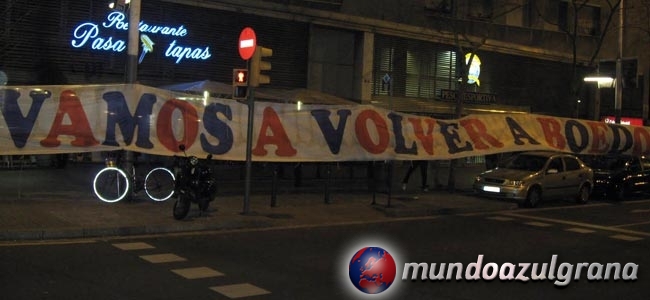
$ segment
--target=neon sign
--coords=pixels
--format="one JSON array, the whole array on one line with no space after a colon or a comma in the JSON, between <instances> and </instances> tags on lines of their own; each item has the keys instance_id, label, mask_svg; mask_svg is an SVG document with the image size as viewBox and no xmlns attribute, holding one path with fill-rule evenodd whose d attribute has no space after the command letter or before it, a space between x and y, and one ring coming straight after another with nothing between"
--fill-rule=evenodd
<instances>
[{"instance_id":1,"label":"neon sign","mask_svg":"<svg viewBox=\"0 0 650 300\"><path fill-rule=\"evenodd\" d=\"M625 117L621 117L620 120L620 124L622 125L643 126L643 119L641 118ZM606 116L601 119L606 123L611 124L615 124L615 117L613 116Z\"/></svg>"},{"instance_id":2,"label":"neon sign","mask_svg":"<svg viewBox=\"0 0 650 300\"><path fill-rule=\"evenodd\" d=\"M82 23L75 28L72 35L71 44L74 48L90 48L94 50L103 51L122 52L127 48L127 41L111 36L101 35L101 29L114 29L128 31L128 22L125 15L120 12L112 12L107 15L106 20L100 24L91 22ZM188 35L187 29L182 25L176 27L148 24L143 21L139 22L139 31L141 35L142 50L140 62L144 59L146 53L154 51L154 42L147 34L154 36L168 36L176 38L181 38ZM175 59L175 63L180 63L183 59L204 60L210 59L211 55L209 46L201 47L196 47L181 45L175 38L167 46L164 53L165 57Z\"/></svg>"},{"instance_id":3,"label":"neon sign","mask_svg":"<svg viewBox=\"0 0 650 300\"><path fill-rule=\"evenodd\" d=\"M479 87L480 85L479 77L480 75L480 68L481 62L479 58L475 53L471 63L469 67L468 75L468 79L467 83L470 84L476 83ZM468 53L465 55L466 63L467 65L472 55L472 53Z\"/></svg>"}]
</instances>

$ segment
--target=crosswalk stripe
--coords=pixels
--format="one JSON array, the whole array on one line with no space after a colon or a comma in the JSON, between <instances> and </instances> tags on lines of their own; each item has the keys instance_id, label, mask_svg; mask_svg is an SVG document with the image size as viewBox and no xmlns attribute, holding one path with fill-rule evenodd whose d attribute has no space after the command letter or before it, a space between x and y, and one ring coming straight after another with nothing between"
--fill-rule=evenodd
<instances>
[{"instance_id":1,"label":"crosswalk stripe","mask_svg":"<svg viewBox=\"0 0 650 300\"><path fill-rule=\"evenodd\" d=\"M224 276L224 274L216 270L206 267L196 267L194 268L172 269L171 271L187 279L193 279L206 278L213 277Z\"/></svg>"},{"instance_id":2,"label":"crosswalk stripe","mask_svg":"<svg viewBox=\"0 0 650 300\"><path fill-rule=\"evenodd\" d=\"M143 255L139 257L141 258L152 263L166 263L171 262L186 261L186 259L184 258L171 253L167 253L165 254Z\"/></svg>"},{"instance_id":3,"label":"crosswalk stripe","mask_svg":"<svg viewBox=\"0 0 650 300\"><path fill-rule=\"evenodd\" d=\"M610 236L610 238L622 240L627 241L634 241L643 240L643 238L639 237L626 235L620 234L616 235L614 235Z\"/></svg>"},{"instance_id":4,"label":"crosswalk stripe","mask_svg":"<svg viewBox=\"0 0 650 300\"><path fill-rule=\"evenodd\" d=\"M113 246L122 250L135 250L150 249L154 249L155 247L149 244L142 242L134 242L132 243L118 243L112 244Z\"/></svg>"},{"instance_id":5,"label":"crosswalk stripe","mask_svg":"<svg viewBox=\"0 0 650 300\"><path fill-rule=\"evenodd\" d=\"M231 299L270 294L271 292L248 283L244 283L242 284L236 284L210 287L210 289L223 295Z\"/></svg>"},{"instance_id":6,"label":"crosswalk stripe","mask_svg":"<svg viewBox=\"0 0 650 300\"><path fill-rule=\"evenodd\" d=\"M592 233L596 231L594 230L592 230L583 228L573 227L575 228L570 228L564 229L567 231L579 233Z\"/></svg>"},{"instance_id":7,"label":"crosswalk stripe","mask_svg":"<svg viewBox=\"0 0 650 300\"><path fill-rule=\"evenodd\" d=\"M552 226L552 224L540 222L536 222L532 221L534 222L526 222L525 224L533 226L542 227L548 227Z\"/></svg>"},{"instance_id":8,"label":"crosswalk stripe","mask_svg":"<svg viewBox=\"0 0 650 300\"><path fill-rule=\"evenodd\" d=\"M514 220L514 218L499 216L494 216L490 217L487 217L487 219L499 221L510 221Z\"/></svg>"}]
</instances>

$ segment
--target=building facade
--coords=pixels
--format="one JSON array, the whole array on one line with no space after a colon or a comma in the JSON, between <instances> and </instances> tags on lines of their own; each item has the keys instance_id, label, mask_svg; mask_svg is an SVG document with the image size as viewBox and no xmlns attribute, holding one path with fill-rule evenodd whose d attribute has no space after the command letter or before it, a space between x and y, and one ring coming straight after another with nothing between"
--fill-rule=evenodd
<instances>
[{"instance_id":1,"label":"building facade","mask_svg":"<svg viewBox=\"0 0 650 300\"><path fill-rule=\"evenodd\" d=\"M384 0L362 1L330 0L292 0L274 1L252 0L141 0L138 83L154 86L205 80L231 83L233 68L245 68L247 63L239 57L237 45L241 29L251 26L256 32L258 45L273 49L270 89L306 88L328 93L360 103L376 105L404 112L426 114L442 118L455 117L456 94L467 53L473 53L471 75L476 76L469 85L464 104L464 114L494 112L523 113L527 112L590 119L613 114L613 89L609 87L600 90L576 80L597 70L598 62L616 59L618 6L609 6L607 1L582 1L578 11L572 1L556 0L479 0ZM6 75L8 85L91 84L124 82L125 78L128 15L109 8L108 1L84 1L62 0L45 1L7 0L3 8L4 24L0 68ZM648 58L644 51L648 38L631 30L625 30L623 57L634 59L633 83L626 86L623 93L623 115L648 120L648 84L644 74L648 67ZM642 20L642 1L625 1L627 22Z\"/></svg>"}]
</instances>

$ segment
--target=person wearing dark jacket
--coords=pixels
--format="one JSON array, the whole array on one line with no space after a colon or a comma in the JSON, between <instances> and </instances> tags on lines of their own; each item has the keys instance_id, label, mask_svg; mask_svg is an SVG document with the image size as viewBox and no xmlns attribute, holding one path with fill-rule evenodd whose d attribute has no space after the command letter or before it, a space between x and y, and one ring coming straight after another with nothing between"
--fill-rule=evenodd
<instances>
[{"instance_id":1,"label":"person wearing dark jacket","mask_svg":"<svg viewBox=\"0 0 650 300\"><path fill-rule=\"evenodd\" d=\"M406 190L408 182L412 174L416 168L420 168L421 180L421 187L422 191L427 192L428 190L428 184L427 180L428 170L428 160L414 160L413 162L412 160L405 176L402 181L402 190Z\"/></svg>"}]
</instances>

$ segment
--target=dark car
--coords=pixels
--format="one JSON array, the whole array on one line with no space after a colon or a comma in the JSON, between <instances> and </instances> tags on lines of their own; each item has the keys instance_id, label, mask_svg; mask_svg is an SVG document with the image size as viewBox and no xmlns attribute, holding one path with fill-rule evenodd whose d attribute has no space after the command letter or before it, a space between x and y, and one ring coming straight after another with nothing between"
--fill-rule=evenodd
<instances>
[{"instance_id":1,"label":"dark car","mask_svg":"<svg viewBox=\"0 0 650 300\"><path fill-rule=\"evenodd\" d=\"M650 192L650 157L646 156L618 155L603 155L601 156L593 156L583 159L594 170L594 194L603 196L610 199L617 200L623 200L628 196L639 193Z\"/></svg>"},{"instance_id":2,"label":"dark car","mask_svg":"<svg viewBox=\"0 0 650 300\"><path fill-rule=\"evenodd\" d=\"M520 153L505 161L503 165L484 172L476 176L473 187L476 193L485 196L516 200L520 206L535 207L544 199L574 197L578 203L584 203L588 201L592 187L593 173L591 169L577 157L571 154L540 151L534 151Z\"/></svg>"}]
</instances>

